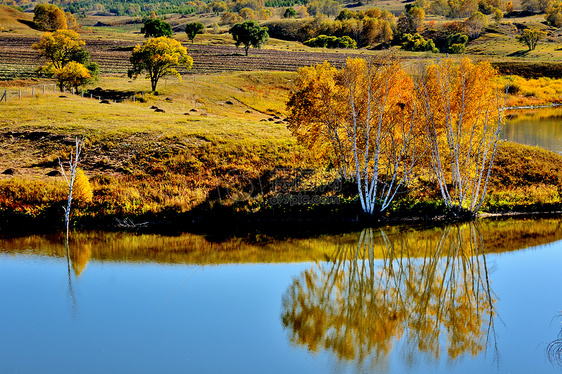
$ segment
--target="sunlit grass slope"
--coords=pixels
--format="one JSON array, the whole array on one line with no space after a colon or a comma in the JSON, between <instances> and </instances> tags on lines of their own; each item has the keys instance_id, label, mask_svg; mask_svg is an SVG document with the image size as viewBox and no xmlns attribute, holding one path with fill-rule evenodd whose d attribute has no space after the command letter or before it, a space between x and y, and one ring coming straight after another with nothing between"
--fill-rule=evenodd
<instances>
[{"instance_id":1,"label":"sunlit grass slope","mask_svg":"<svg viewBox=\"0 0 562 374\"><path fill-rule=\"evenodd\" d=\"M37 33L38 32L29 26L32 24L33 16L28 13L24 13L12 7L5 5L0 5L0 34L4 33L8 33L29 34Z\"/></svg>"},{"instance_id":2,"label":"sunlit grass slope","mask_svg":"<svg viewBox=\"0 0 562 374\"><path fill-rule=\"evenodd\" d=\"M13 169L15 174L2 176L0 206L8 211L19 211L32 215L40 215L46 209L45 200L60 201L64 198L62 177L45 177L46 172L58 168L58 158L67 159L75 137L85 137L86 143L82 164L91 180L95 194L93 205L84 210L86 215L141 215L165 211L184 212L206 201L212 191L225 186L224 175L241 174L250 179L261 178L275 168L286 167L299 168L313 165L312 158L296 144L286 127L284 106L293 74L255 72L191 77L180 83L172 80L160 82L158 95L144 94L144 103L140 91L148 89L148 82L142 79L131 81L121 78L107 78L98 84L106 90L131 91L139 100L106 104L78 95L52 93L12 100L1 104L0 125L4 146L0 150L0 170ZM155 106L164 111L157 113Z\"/></svg>"}]
</instances>

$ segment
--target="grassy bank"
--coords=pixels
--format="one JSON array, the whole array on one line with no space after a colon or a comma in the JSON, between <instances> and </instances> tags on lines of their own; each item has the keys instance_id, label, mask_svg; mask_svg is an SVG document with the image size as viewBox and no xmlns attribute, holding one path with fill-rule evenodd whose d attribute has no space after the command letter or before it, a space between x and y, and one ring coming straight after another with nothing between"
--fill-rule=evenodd
<instances>
[{"instance_id":1,"label":"grassy bank","mask_svg":"<svg viewBox=\"0 0 562 374\"><path fill-rule=\"evenodd\" d=\"M297 145L286 126L285 104L295 73L243 72L231 74L218 74L177 81L162 82L158 95L138 94L149 84L144 80L131 81L117 77L102 78L95 93L115 97L130 97L127 102L103 104L86 96L55 93L29 95L0 104L0 136L3 146L0 151L0 178L0 217L16 225L37 222L56 227L62 226L65 186L62 176L46 176L58 169L58 159L67 159L77 136L86 138L84 157L81 164L89 177L94 194L93 202L75 201L73 223L79 226L127 226L144 223L166 225L173 221L179 225L216 224L219 220L230 224L289 221L352 222L357 220L360 207L355 198L356 186L335 184L335 173L308 151ZM504 143L498 153L487 200L483 208L484 212L532 211L560 210L562 156L537 148ZM434 183L422 179L399 198L383 219L398 220L444 216L446 212ZM309 203L316 195L323 199L319 205ZM156 113L154 106L165 111Z\"/></svg>"}]
</instances>

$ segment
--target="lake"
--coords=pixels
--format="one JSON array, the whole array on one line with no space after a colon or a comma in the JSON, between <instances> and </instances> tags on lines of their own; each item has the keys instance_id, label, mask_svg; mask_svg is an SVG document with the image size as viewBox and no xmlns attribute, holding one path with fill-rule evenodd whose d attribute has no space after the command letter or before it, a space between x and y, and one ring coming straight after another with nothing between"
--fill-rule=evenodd
<instances>
[{"instance_id":1,"label":"lake","mask_svg":"<svg viewBox=\"0 0 562 374\"><path fill-rule=\"evenodd\" d=\"M562 326L562 271L562 219L556 218L489 220L444 227L391 227L344 234L282 239L262 234L217 241L203 235L185 234L174 236L129 233L73 232L67 248L60 234L0 239L0 373L118 372L123 373L370 373L561 373L560 356L547 354L561 346L557 340Z\"/></svg>"},{"instance_id":2,"label":"lake","mask_svg":"<svg viewBox=\"0 0 562 374\"><path fill-rule=\"evenodd\" d=\"M518 143L541 147L558 153L562 153L562 107L556 107L552 108L544 108L532 110L526 110L508 111L507 115L509 119L501 134L501 138Z\"/></svg>"}]
</instances>

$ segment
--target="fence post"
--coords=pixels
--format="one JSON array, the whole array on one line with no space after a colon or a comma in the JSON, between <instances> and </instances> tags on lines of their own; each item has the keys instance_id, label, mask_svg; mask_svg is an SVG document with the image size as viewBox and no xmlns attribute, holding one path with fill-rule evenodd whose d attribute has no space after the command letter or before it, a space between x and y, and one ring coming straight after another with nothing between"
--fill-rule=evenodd
<instances>
[{"instance_id":1,"label":"fence post","mask_svg":"<svg viewBox=\"0 0 562 374\"><path fill-rule=\"evenodd\" d=\"M53 93L57 92L56 91L56 84L53 84Z\"/></svg>"},{"instance_id":2,"label":"fence post","mask_svg":"<svg viewBox=\"0 0 562 374\"><path fill-rule=\"evenodd\" d=\"M43 94L45 94L46 86L47 85L43 85Z\"/></svg>"},{"instance_id":3,"label":"fence post","mask_svg":"<svg viewBox=\"0 0 562 374\"><path fill-rule=\"evenodd\" d=\"M19 89L19 99L20 101L22 96L21 93L21 89Z\"/></svg>"},{"instance_id":4,"label":"fence post","mask_svg":"<svg viewBox=\"0 0 562 374\"><path fill-rule=\"evenodd\" d=\"M90 94L90 99L94 98L93 97L93 94L91 92Z\"/></svg>"},{"instance_id":5,"label":"fence post","mask_svg":"<svg viewBox=\"0 0 562 374\"><path fill-rule=\"evenodd\" d=\"M6 103L7 90L5 90L3 96L0 97L0 102L4 101Z\"/></svg>"},{"instance_id":6,"label":"fence post","mask_svg":"<svg viewBox=\"0 0 562 374\"><path fill-rule=\"evenodd\" d=\"M75 93L75 88L73 87L71 92L73 96Z\"/></svg>"},{"instance_id":7,"label":"fence post","mask_svg":"<svg viewBox=\"0 0 562 374\"><path fill-rule=\"evenodd\" d=\"M32 87L32 96L36 95L34 93L34 87Z\"/></svg>"}]
</instances>

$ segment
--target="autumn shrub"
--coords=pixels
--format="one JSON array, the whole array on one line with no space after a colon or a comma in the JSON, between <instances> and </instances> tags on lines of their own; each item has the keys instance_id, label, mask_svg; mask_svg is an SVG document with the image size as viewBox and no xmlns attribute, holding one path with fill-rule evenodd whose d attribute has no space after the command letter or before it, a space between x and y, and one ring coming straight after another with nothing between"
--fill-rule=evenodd
<instances>
[{"instance_id":1,"label":"autumn shrub","mask_svg":"<svg viewBox=\"0 0 562 374\"><path fill-rule=\"evenodd\" d=\"M538 147L527 146L509 142L504 142L497 153L496 161L493 167L489 191L482 209L488 212L523 211L553 211L562 209L562 156Z\"/></svg>"},{"instance_id":2,"label":"autumn shrub","mask_svg":"<svg viewBox=\"0 0 562 374\"><path fill-rule=\"evenodd\" d=\"M456 33L454 34L450 34L447 39L448 39L448 43L449 47L448 52L454 54L460 54L464 53L466 46L467 41L468 43L468 36L464 34L460 33Z\"/></svg>"},{"instance_id":3,"label":"autumn shrub","mask_svg":"<svg viewBox=\"0 0 562 374\"><path fill-rule=\"evenodd\" d=\"M18 213L24 213L33 216L37 216L46 208L65 199L67 191L62 181L31 180L22 178L14 178L0 181L0 210L3 210Z\"/></svg>"},{"instance_id":4,"label":"autumn shrub","mask_svg":"<svg viewBox=\"0 0 562 374\"><path fill-rule=\"evenodd\" d=\"M85 174L83 169L78 168L76 173L76 177L73 188L73 199L82 204L89 203L93 200L93 191L92 187L88 178Z\"/></svg>"},{"instance_id":5,"label":"autumn shrub","mask_svg":"<svg viewBox=\"0 0 562 374\"><path fill-rule=\"evenodd\" d=\"M508 102L508 106L535 105L550 103L555 103L562 102L562 79L556 79L545 77L527 79L519 76L513 76L508 91L510 95Z\"/></svg>"},{"instance_id":6,"label":"autumn shrub","mask_svg":"<svg viewBox=\"0 0 562 374\"><path fill-rule=\"evenodd\" d=\"M340 37L321 35L320 36L307 40L303 44L310 47L331 48L349 48L353 49L357 48L357 44L354 40L347 36Z\"/></svg>"},{"instance_id":7,"label":"autumn shrub","mask_svg":"<svg viewBox=\"0 0 562 374\"><path fill-rule=\"evenodd\" d=\"M497 190L504 190L509 189L515 186L523 188L530 187L535 185L552 186L557 187L562 186L562 156L550 151L537 147L528 146L510 142L503 142L497 152L493 168L491 173L490 188Z\"/></svg>"},{"instance_id":8,"label":"autumn shrub","mask_svg":"<svg viewBox=\"0 0 562 374\"><path fill-rule=\"evenodd\" d=\"M419 33L413 34L415 35L409 34L404 34L403 37L404 42L402 44L402 49L409 51L418 52L429 51L435 53L439 52L434 43L432 39L426 40Z\"/></svg>"},{"instance_id":9,"label":"autumn shrub","mask_svg":"<svg viewBox=\"0 0 562 374\"><path fill-rule=\"evenodd\" d=\"M449 48L449 53L454 54L461 54L465 52L466 47L464 44L460 44L456 43L458 44L452 44Z\"/></svg>"},{"instance_id":10,"label":"autumn shrub","mask_svg":"<svg viewBox=\"0 0 562 374\"><path fill-rule=\"evenodd\" d=\"M541 185L534 185L527 188L515 187L508 190L498 191L493 191L489 193L483 206L483 211L488 212L500 212L517 211L521 212L532 211L556 211L562 209L562 200L558 188L553 186Z\"/></svg>"}]
</instances>

